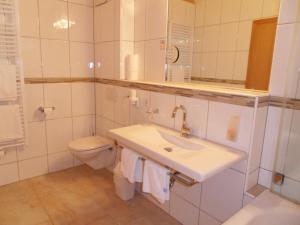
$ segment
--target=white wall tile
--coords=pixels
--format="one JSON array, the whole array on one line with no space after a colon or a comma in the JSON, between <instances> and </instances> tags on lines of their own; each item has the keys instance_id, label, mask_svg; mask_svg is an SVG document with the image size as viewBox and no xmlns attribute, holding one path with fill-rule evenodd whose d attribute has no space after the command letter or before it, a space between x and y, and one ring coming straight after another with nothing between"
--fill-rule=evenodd
<instances>
[{"instance_id":1,"label":"white wall tile","mask_svg":"<svg viewBox=\"0 0 300 225\"><path fill-rule=\"evenodd\" d=\"M65 119L48 120L46 123L47 139L48 153L52 153L66 151L69 143L72 139L72 119L70 118L63 118Z\"/></svg>"},{"instance_id":2,"label":"white wall tile","mask_svg":"<svg viewBox=\"0 0 300 225\"><path fill-rule=\"evenodd\" d=\"M285 78L288 71L289 61L292 48L292 42L294 31L294 24L286 24L284 25L279 25L277 29L273 57L272 67L269 87L269 91L271 95L278 96L285 96L286 79Z\"/></svg>"},{"instance_id":3,"label":"white wall tile","mask_svg":"<svg viewBox=\"0 0 300 225\"><path fill-rule=\"evenodd\" d=\"M91 136L95 134L95 125L96 127L95 120L95 116L82 116L78 117L74 117L73 120L73 139L76 139L84 137Z\"/></svg>"},{"instance_id":4,"label":"white wall tile","mask_svg":"<svg viewBox=\"0 0 300 225\"><path fill-rule=\"evenodd\" d=\"M110 85L96 84L96 114L112 121L114 120L114 110L116 98L115 87Z\"/></svg>"},{"instance_id":5,"label":"white wall tile","mask_svg":"<svg viewBox=\"0 0 300 225\"><path fill-rule=\"evenodd\" d=\"M133 124L144 123L148 121L149 120L149 116L147 113L150 107L150 92L141 90L136 90L138 101L139 102L135 105L130 105L130 123Z\"/></svg>"},{"instance_id":6,"label":"white wall tile","mask_svg":"<svg viewBox=\"0 0 300 225\"><path fill-rule=\"evenodd\" d=\"M93 6L94 4L94 0L67 0L71 3L75 3L84 5L89 6Z\"/></svg>"},{"instance_id":7,"label":"white wall tile","mask_svg":"<svg viewBox=\"0 0 300 225\"><path fill-rule=\"evenodd\" d=\"M259 184L268 188L271 188L272 180L272 172L264 169L260 169L259 174L258 182Z\"/></svg>"},{"instance_id":8,"label":"white wall tile","mask_svg":"<svg viewBox=\"0 0 300 225\"><path fill-rule=\"evenodd\" d=\"M205 25L204 24L205 12L204 14L205 10L205 5L206 1L204 0L198 0L196 3L196 8L195 25L196 27L201 26Z\"/></svg>"},{"instance_id":9,"label":"white wall tile","mask_svg":"<svg viewBox=\"0 0 300 225\"><path fill-rule=\"evenodd\" d=\"M101 117L97 116L96 121L96 134L99 135L106 137L107 136L107 132L111 129L112 129L116 128L116 124L114 122Z\"/></svg>"},{"instance_id":10,"label":"white wall tile","mask_svg":"<svg viewBox=\"0 0 300 225\"><path fill-rule=\"evenodd\" d=\"M270 106L268 110L268 114L265 133L264 140L262 156L261 161L261 167L268 170L273 170L276 152L278 137L280 129L280 125L282 109L278 107L274 107Z\"/></svg>"},{"instance_id":11,"label":"white wall tile","mask_svg":"<svg viewBox=\"0 0 300 225\"><path fill-rule=\"evenodd\" d=\"M102 43L96 44L95 49L95 72L96 76L104 78L113 79L114 77L114 62L115 58L114 53L115 52L114 47L114 42L106 42Z\"/></svg>"},{"instance_id":12,"label":"white wall tile","mask_svg":"<svg viewBox=\"0 0 300 225\"><path fill-rule=\"evenodd\" d=\"M48 156L49 170L51 172L53 172L66 169L72 167L73 165L73 158L72 154L68 151L64 151L66 152L54 153L56 154L51 154Z\"/></svg>"},{"instance_id":13,"label":"white wall tile","mask_svg":"<svg viewBox=\"0 0 300 225\"><path fill-rule=\"evenodd\" d=\"M0 178L1 176L0 182L0 186L15 182L19 180L18 171L18 167L17 163L10 163L12 164L8 164L2 165L0 167Z\"/></svg>"},{"instance_id":14,"label":"white wall tile","mask_svg":"<svg viewBox=\"0 0 300 225\"><path fill-rule=\"evenodd\" d=\"M279 13L280 4L280 0L264 0L263 8L263 12L262 16L264 17L268 17L277 16Z\"/></svg>"},{"instance_id":15,"label":"white wall tile","mask_svg":"<svg viewBox=\"0 0 300 225\"><path fill-rule=\"evenodd\" d=\"M116 21L115 21L117 18L115 13L115 7L116 1L110 1L106 4L105 4L100 7L95 7L94 17L95 25L94 23L95 40L96 44L97 42L110 41L115 40L115 31Z\"/></svg>"},{"instance_id":16,"label":"white wall tile","mask_svg":"<svg viewBox=\"0 0 300 225\"><path fill-rule=\"evenodd\" d=\"M258 18L262 15L263 5L263 0L250 0L252 1L246 0L242 0L241 11L241 12L240 16L241 20L252 20Z\"/></svg>"},{"instance_id":17,"label":"white wall tile","mask_svg":"<svg viewBox=\"0 0 300 225\"><path fill-rule=\"evenodd\" d=\"M55 40L43 40L41 41L42 53L43 75L46 77L69 77L70 75L69 60L69 44L67 41Z\"/></svg>"},{"instance_id":18,"label":"white wall tile","mask_svg":"<svg viewBox=\"0 0 300 225\"><path fill-rule=\"evenodd\" d=\"M139 58L138 72L139 74L139 80L144 80L145 78L145 42L143 41L139 41L141 42L134 42L134 54L137 54Z\"/></svg>"},{"instance_id":19,"label":"white wall tile","mask_svg":"<svg viewBox=\"0 0 300 225\"><path fill-rule=\"evenodd\" d=\"M250 21L243 21L239 23L239 29L238 27L239 33L238 31L237 46L237 50L241 50L248 51L250 47L251 36L252 28L252 22Z\"/></svg>"},{"instance_id":20,"label":"white wall tile","mask_svg":"<svg viewBox=\"0 0 300 225\"><path fill-rule=\"evenodd\" d=\"M44 97L45 107L55 107L55 111L54 109L51 115L46 115L46 119L53 119L66 117L70 117L71 115L71 84L67 83L61 83L57 84L45 84L44 87Z\"/></svg>"},{"instance_id":21,"label":"white wall tile","mask_svg":"<svg viewBox=\"0 0 300 225\"><path fill-rule=\"evenodd\" d=\"M285 196L293 200L299 200L300 198L300 182L298 182L294 180L287 178L286 178L284 182L282 187L281 188L281 193Z\"/></svg>"},{"instance_id":22,"label":"white wall tile","mask_svg":"<svg viewBox=\"0 0 300 225\"><path fill-rule=\"evenodd\" d=\"M134 19L134 14L135 8L134 10L135 4L135 0L122 0L120 1L119 12L119 29L118 27L119 33L119 40L124 41L134 41L134 35L135 29L134 24L135 26Z\"/></svg>"},{"instance_id":23,"label":"white wall tile","mask_svg":"<svg viewBox=\"0 0 300 225\"><path fill-rule=\"evenodd\" d=\"M199 183L194 185L190 187L187 187L177 182L176 181L174 185L172 188L172 192L176 193L175 194L183 199L184 199L198 208L200 207L201 188L201 184Z\"/></svg>"},{"instance_id":24,"label":"white wall tile","mask_svg":"<svg viewBox=\"0 0 300 225\"><path fill-rule=\"evenodd\" d=\"M43 89L43 85L41 84L26 84L25 86L25 90L24 94L25 98L25 115L28 122L35 121L39 121L44 119L44 115L38 109L39 107L44 106L44 100Z\"/></svg>"},{"instance_id":25,"label":"white wall tile","mask_svg":"<svg viewBox=\"0 0 300 225\"><path fill-rule=\"evenodd\" d=\"M70 39L71 41L92 42L94 41L93 32L93 8L88 7L80 5L71 4L70 3L68 7L69 11L69 21L70 25L69 31Z\"/></svg>"},{"instance_id":26,"label":"white wall tile","mask_svg":"<svg viewBox=\"0 0 300 225\"><path fill-rule=\"evenodd\" d=\"M174 126L174 119L171 118L172 114L172 110L174 109L175 105L175 97L174 95L164 94L153 92L150 93L151 99L151 109L154 110L158 108L159 112L155 114L153 114L153 118L151 120L152 122L168 127L173 128Z\"/></svg>"},{"instance_id":27,"label":"white wall tile","mask_svg":"<svg viewBox=\"0 0 300 225\"><path fill-rule=\"evenodd\" d=\"M95 114L95 92L94 87L95 87L93 83L73 83L72 86L72 113L74 116L87 115Z\"/></svg>"},{"instance_id":28,"label":"white wall tile","mask_svg":"<svg viewBox=\"0 0 300 225\"><path fill-rule=\"evenodd\" d=\"M298 12L299 6L300 4L298 0L281 0L280 10L279 17L279 24L289 23L297 21L300 17L296 14L300 14Z\"/></svg>"},{"instance_id":29,"label":"white wall tile","mask_svg":"<svg viewBox=\"0 0 300 225\"><path fill-rule=\"evenodd\" d=\"M20 179L22 180L38 176L48 173L48 169L47 158L45 155L44 157L34 158L22 161L19 162L19 167Z\"/></svg>"},{"instance_id":30,"label":"white wall tile","mask_svg":"<svg viewBox=\"0 0 300 225\"><path fill-rule=\"evenodd\" d=\"M230 22L234 22L239 20L240 12L240 10L241 0L222 0L222 13L221 22L224 23Z\"/></svg>"},{"instance_id":31,"label":"white wall tile","mask_svg":"<svg viewBox=\"0 0 300 225\"><path fill-rule=\"evenodd\" d=\"M216 77L220 79L227 79L231 80L233 77L235 61L236 56L235 52L219 52L217 62L217 70Z\"/></svg>"},{"instance_id":32,"label":"white wall tile","mask_svg":"<svg viewBox=\"0 0 300 225\"><path fill-rule=\"evenodd\" d=\"M222 24L220 28L220 35L219 50L222 51L235 51L237 46L237 40L238 28L238 24L239 23L236 22L232 23Z\"/></svg>"},{"instance_id":33,"label":"white wall tile","mask_svg":"<svg viewBox=\"0 0 300 225\"><path fill-rule=\"evenodd\" d=\"M7 148L7 151L6 151L4 156L2 157L1 157L0 161L0 165L5 164L10 164L8 163L16 162L17 160L17 152L15 147L13 148Z\"/></svg>"},{"instance_id":34,"label":"white wall tile","mask_svg":"<svg viewBox=\"0 0 300 225\"><path fill-rule=\"evenodd\" d=\"M39 36L39 24L38 5L38 1L36 0L28 0L26 1L22 0L18 0L17 3L18 3L19 17L23 19L19 19L20 29L20 33L22 36L37 37Z\"/></svg>"},{"instance_id":35,"label":"white wall tile","mask_svg":"<svg viewBox=\"0 0 300 225\"><path fill-rule=\"evenodd\" d=\"M41 53L40 43L40 39L30 38L21 38L21 44L20 46L21 50L21 54L23 65L23 73L25 77L42 77Z\"/></svg>"},{"instance_id":36,"label":"white wall tile","mask_svg":"<svg viewBox=\"0 0 300 225\"><path fill-rule=\"evenodd\" d=\"M146 38L149 39L162 38L166 37L167 27L167 8L168 1L166 0L158 0L154 1L150 0L147 0L146 13Z\"/></svg>"},{"instance_id":37,"label":"white wall tile","mask_svg":"<svg viewBox=\"0 0 300 225\"><path fill-rule=\"evenodd\" d=\"M205 18L204 20L206 25L208 25L219 24L221 19L221 12L222 4L222 0L208 0L210 1L206 1L205 12Z\"/></svg>"},{"instance_id":38,"label":"white wall tile","mask_svg":"<svg viewBox=\"0 0 300 225\"><path fill-rule=\"evenodd\" d=\"M32 122L27 125L27 132L28 138L27 136L28 145L18 150L18 159L21 160L27 159L39 156L42 156L47 154L46 138L46 133L45 122Z\"/></svg>"},{"instance_id":39,"label":"white wall tile","mask_svg":"<svg viewBox=\"0 0 300 225\"><path fill-rule=\"evenodd\" d=\"M71 76L74 77L93 77L94 75L94 45L92 44L75 42L71 42L70 45L70 56Z\"/></svg>"},{"instance_id":40,"label":"white wall tile","mask_svg":"<svg viewBox=\"0 0 300 225\"><path fill-rule=\"evenodd\" d=\"M146 24L146 6L147 0L138 0L140 1L135 1L134 6L134 11L135 9L134 16L134 40L137 41L145 40Z\"/></svg>"},{"instance_id":41,"label":"white wall tile","mask_svg":"<svg viewBox=\"0 0 300 225\"><path fill-rule=\"evenodd\" d=\"M229 169L211 178L202 184L202 188L201 209L218 220L222 222L226 221L230 217L239 210L242 206L243 197L244 181L244 175L238 172Z\"/></svg>"},{"instance_id":42,"label":"white wall tile","mask_svg":"<svg viewBox=\"0 0 300 225\"><path fill-rule=\"evenodd\" d=\"M150 41L146 41L145 46L145 80L150 81L164 81L165 77L165 59L166 55L165 48L161 44L162 41L164 42L164 40L149 40Z\"/></svg>"},{"instance_id":43,"label":"white wall tile","mask_svg":"<svg viewBox=\"0 0 300 225\"><path fill-rule=\"evenodd\" d=\"M129 125L130 115L130 108L129 103L130 105L129 98L129 89L120 87L119 87L115 89L116 91L116 99L114 109L114 120L116 123L124 125L124 126Z\"/></svg>"},{"instance_id":44,"label":"white wall tile","mask_svg":"<svg viewBox=\"0 0 300 225\"><path fill-rule=\"evenodd\" d=\"M216 51L218 50L220 27L219 25L214 25L216 26L207 26L204 28L203 43L203 51L206 52Z\"/></svg>"},{"instance_id":45,"label":"white wall tile","mask_svg":"<svg viewBox=\"0 0 300 225\"><path fill-rule=\"evenodd\" d=\"M216 77L217 63L218 53L214 52L210 52L212 53L205 53L201 54L201 77L208 77L213 78L211 77Z\"/></svg>"},{"instance_id":46,"label":"white wall tile","mask_svg":"<svg viewBox=\"0 0 300 225\"><path fill-rule=\"evenodd\" d=\"M202 211L200 211L199 225L221 225L221 222L218 221L214 218L210 216Z\"/></svg>"},{"instance_id":47,"label":"white wall tile","mask_svg":"<svg viewBox=\"0 0 300 225\"><path fill-rule=\"evenodd\" d=\"M248 152L249 150L251 135L254 109L250 107L241 106L215 102L209 101L209 108L207 136L208 139L243 151ZM236 116L240 118L240 122L239 127L237 130L237 136L236 141L231 141L227 140L226 135L227 135L227 131L231 118Z\"/></svg>"},{"instance_id":48,"label":"white wall tile","mask_svg":"<svg viewBox=\"0 0 300 225\"><path fill-rule=\"evenodd\" d=\"M170 215L177 219L180 222L185 225L198 225L199 209L181 198L176 195L177 194L172 193L171 195L170 206Z\"/></svg>"},{"instance_id":49,"label":"white wall tile","mask_svg":"<svg viewBox=\"0 0 300 225\"><path fill-rule=\"evenodd\" d=\"M233 77L234 80L246 80L247 74L248 62L248 58L249 52L247 51L236 52L235 65Z\"/></svg>"},{"instance_id":50,"label":"white wall tile","mask_svg":"<svg viewBox=\"0 0 300 225\"><path fill-rule=\"evenodd\" d=\"M257 169L248 173L246 179L245 191L247 191L256 185L257 185L259 176L259 168L257 168Z\"/></svg>"},{"instance_id":51,"label":"white wall tile","mask_svg":"<svg viewBox=\"0 0 300 225\"><path fill-rule=\"evenodd\" d=\"M262 152L263 148L265 131L266 125L267 115L268 111L268 107L261 107L257 109L254 123L254 127L252 144L252 148L250 153L248 157L249 163L248 173L258 169L260 165Z\"/></svg>"},{"instance_id":52,"label":"white wall tile","mask_svg":"<svg viewBox=\"0 0 300 225\"><path fill-rule=\"evenodd\" d=\"M186 108L187 112L187 122L188 126L192 129L192 134L196 136L201 138L205 138L206 136L207 121L208 111L208 101L204 100L197 99L178 96L176 96L176 105L182 105ZM181 129L182 121L182 112L179 110L177 113L175 120L175 129L179 130Z\"/></svg>"},{"instance_id":53,"label":"white wall tile","mask_svg":"<svg viewBox=\"0 0 300 225\"><path fill-rule=\"evenodd\" d=\"M42 38L57 39L67 40L68 38L68 29L65 28L68 27L68 21L67 2L56 0L39 0L39 7L40 29L40 34Z\"/></svg>"}]
</instances>

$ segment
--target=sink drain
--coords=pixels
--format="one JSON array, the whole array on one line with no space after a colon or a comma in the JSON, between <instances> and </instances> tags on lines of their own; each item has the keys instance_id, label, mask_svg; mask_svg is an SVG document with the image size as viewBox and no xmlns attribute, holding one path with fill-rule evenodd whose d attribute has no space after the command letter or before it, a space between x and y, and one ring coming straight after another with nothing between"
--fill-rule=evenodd
<instances>
[{"instance_id":1,"label":"sink drain","mask_svg":"<svg viewBox=\"0 0 300 225\"><path fill-rule=\"evenodd\" d=\"M164 150L166 150L168 152L172 152L174 150L170 147L165 147Z\"/></svg>"}]
</instances>

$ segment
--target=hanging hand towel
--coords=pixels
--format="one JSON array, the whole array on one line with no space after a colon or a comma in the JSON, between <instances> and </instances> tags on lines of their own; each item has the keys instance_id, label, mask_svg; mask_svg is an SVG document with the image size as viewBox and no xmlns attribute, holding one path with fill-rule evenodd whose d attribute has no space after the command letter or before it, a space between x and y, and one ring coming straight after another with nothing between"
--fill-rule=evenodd
<instances>
[{"instance_id":1,"label":"hanging hand towel","mask_svg":"<svg viewBox=\"0 0 300 225\"><path fill-rule=\"evenodd\" d=\"M19 109L19 105L0 105L0 142L13 140L14 139L22 138L23 136L20 114Z\"/></svg>"},{"instance_id":2,"label":"hanging hand towel","mask_svg":"<svg viewBox=\"0 0 300 225\"><path fill-rule=\"evenodd\" d=\"M125 148L123 150L122 148L121 159L121 171L124 177L125 177L128 179L130 183L138 182L142 182L142 171L143 163L141 159L141 156L135 152L129 149Z\"/></svg>"},{"instance_id":3,"label":"hanging hand towel","mask_svg":"<svg viewBox=\"0 0 300 225\"><path fill-rule=\"evenodd\" d=\"M16 75L16 66L11 64L0 64L0 100L15 100L17 97Z\"/></svg>"},{"instance_id":4,"label":"hanging hand towel","mask_svg":"<svg viewBox=\"0 0 300 225\"><path fill-rule=\"evenodd\" d=\"M143 191L152 194L162 205L165 201L169 200L169 178L170 180L169 174L169 170L157 164L150 160L146 160L144 167L143 184Z\"/></svg>"}]
</instances>

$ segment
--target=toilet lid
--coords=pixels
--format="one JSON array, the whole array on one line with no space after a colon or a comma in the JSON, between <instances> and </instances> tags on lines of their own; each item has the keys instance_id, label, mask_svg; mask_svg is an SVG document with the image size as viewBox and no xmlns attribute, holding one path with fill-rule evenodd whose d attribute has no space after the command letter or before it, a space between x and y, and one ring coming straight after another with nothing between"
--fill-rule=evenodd
<instances>
[{"instance_id":1,"label":"toilet lid","mask_svg":"<svg viewBox=\"0 0 300 225\"><path fill-rule=\"evenodd\" d=\"M84 151L93 150L98 148L102 148L104 150L109 148L112 147L112 141L106 138L99 136L90 136L92 137L87 137L78 139L73 141L69 143L69 148L76 151Z\"/></svg>"}]
</instances>

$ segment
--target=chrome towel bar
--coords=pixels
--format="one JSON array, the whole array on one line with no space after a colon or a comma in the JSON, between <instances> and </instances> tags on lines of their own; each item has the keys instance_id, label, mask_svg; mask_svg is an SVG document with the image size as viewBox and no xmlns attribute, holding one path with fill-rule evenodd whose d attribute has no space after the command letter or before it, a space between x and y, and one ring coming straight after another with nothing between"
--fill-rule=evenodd
<instances>
[{"instance_id":1,"label":"chrome towel bar","mask_svg":"<svg viewBox=\"0 0 300 225\"><path fill-rule=\"evenodd\" d=\"M177 171L165 165L164 165L156 160L143 156L140 158L143 162L144 161L148 159L153 161L157 163L158 164L163 166L169 170L170 170L169 174L170 178L170 187L171 189L174 185L176 181L181 184L185 186L190 187L198 183L198 182L188 176ZM117 150L121 150L124 148L121 144L120 146L117 141L115 141L116 148Z\"/></svg>"}]
</instances>

